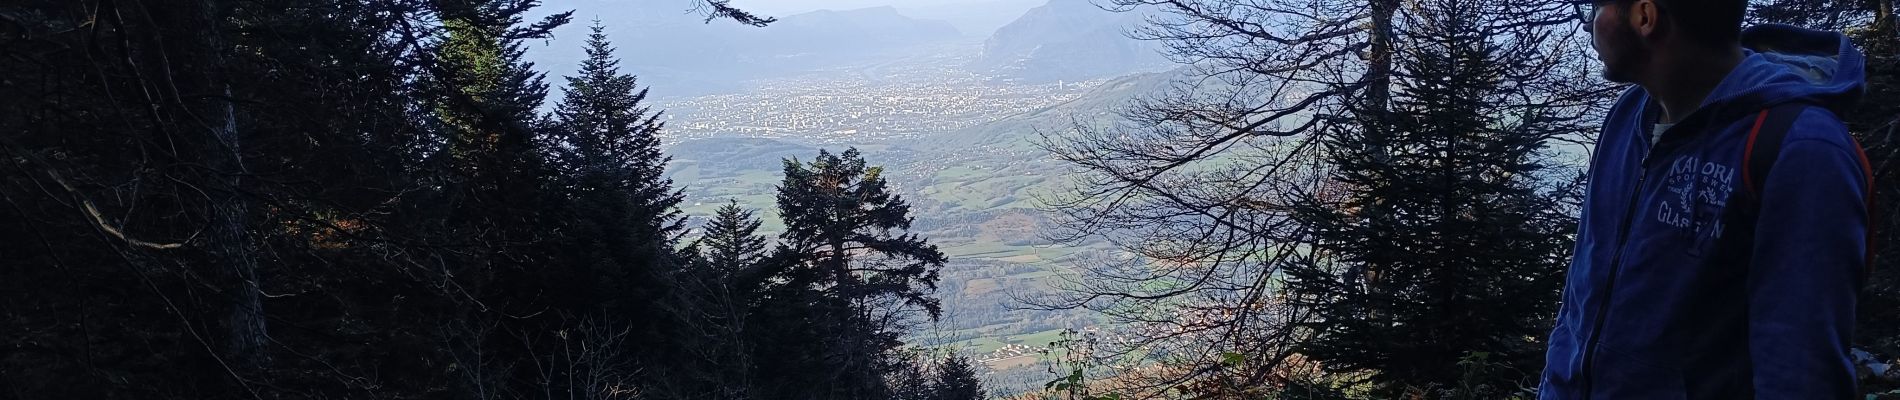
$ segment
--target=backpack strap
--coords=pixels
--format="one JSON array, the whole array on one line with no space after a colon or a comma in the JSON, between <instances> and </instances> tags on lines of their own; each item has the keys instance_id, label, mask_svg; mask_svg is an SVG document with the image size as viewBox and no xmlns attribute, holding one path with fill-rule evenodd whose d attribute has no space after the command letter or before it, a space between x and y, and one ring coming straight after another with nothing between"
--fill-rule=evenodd
<instances>
[{"instance_id":1,"label":"backpack strap","mask_svg":"<svg viewBox=\"0 0 1900 400\"><path fill-rule=\"evenodd\" d=\"M1808 106L1800 103L1786 103L1762 110L1758 113L1746 139L1744 147L1742 178L1749 195L1756 200L1761 198L1761 190L1779 154L1789 130L1799 115Z\"/></svg>"},{"instance_id":2,"label":"backpack strap","mask_svg":"<svg viewBox=\"0 0 1900 400\"><path fill-rule=\"evenodd\" d=\"M1744 145L1742 177L1751 203L1760 212L1762 189L1775 161L1778 157L1789 130L1795 121L1810 105L1802 103L1785 103L1759 111ZM1867 214L1866 267L1864 274L1871 274L1874 263L1877 207L1874 196L1875 192L1873 174L1870 162L1860 144L1850 136L1850 142L1853 146L1862 168L1866 185L1865 209Z\"/></svg>"},{"instance_id":3,"label":"backpack strap","mask_svg":"<svg viewBox=\"0 0 1900 400\"><path fill-rule=\"evenodd\" d=\"M1877 232L1879 224L1879 206L1876 202L1876 193L1874 173L1869 159L1860 143L1850 135L1850 143L1854 145L1854 149L1860 161L1865 177L1866 187L1865 206L1867 222L1866 229L1867 238L1865 245L1867 253L1866 258L1867 266L1864 272L1863 281L1873 273L1875 257L1877 253Z\"/></svg>"}]
</instances>

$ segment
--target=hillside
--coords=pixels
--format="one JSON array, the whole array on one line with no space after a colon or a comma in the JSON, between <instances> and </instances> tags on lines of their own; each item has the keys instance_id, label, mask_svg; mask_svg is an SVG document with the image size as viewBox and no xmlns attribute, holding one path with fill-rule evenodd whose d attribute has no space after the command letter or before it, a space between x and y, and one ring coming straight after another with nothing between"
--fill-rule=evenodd
<instances>
[{"instance_id":1,"label":"hillside","mask_svg":"<svg viewBox=\"0 0 1900 400\"><path fill-rule=\"evenodd\" d=\"M938 293L947 311L935 330L918 333L915 342L924 345L954 345L994 369L1034 368L1040 356L1023 349L1047 346L1054 332L1093 324L1080 313L1020 310L1014 296L1047 291L1048 279L1065 270L1079 255L1108 250L1106 244L1054 245L1040 236L1049 223L1037 199L1058 183L1065 167L1035 146L1040 133L1068 129L1074 121L1107 121L1115 117L1111 111L1137 96L1162 87L1178 75L1167 73L1146 73L1107 80L1074 100L1017 114L974 127L905 140L857 145L871 163L887 166L885 174L912 205L916 219L911 230L927 237L950 257ZM776 218L773 195L785 158L810 159L819 148L786 140L734 137L685 140L666 149L673 159L668 175L686 190L686 214L702 218L730 199L759 212L769 234L782 229Z\"/></svg>"},{"instance_id":2,"label":"hillside","mask_svg":"<svg viewBox=\"0 0 1900 400\"><path fill-rule=\"evenodd\" d=\"M1050 0L1047 4L1031 9L1016 20L997 29L984 43L984 52L976 67L997 72L1011 79L1033 82L1092 79L1121 76L1130 73L1166 68L1169 63L1160 53L1159 43L1133 39L1127 34L1151 14L1142 9L1119 12L1107 10L1088 0Z\"/></svg>"}]
</instances>

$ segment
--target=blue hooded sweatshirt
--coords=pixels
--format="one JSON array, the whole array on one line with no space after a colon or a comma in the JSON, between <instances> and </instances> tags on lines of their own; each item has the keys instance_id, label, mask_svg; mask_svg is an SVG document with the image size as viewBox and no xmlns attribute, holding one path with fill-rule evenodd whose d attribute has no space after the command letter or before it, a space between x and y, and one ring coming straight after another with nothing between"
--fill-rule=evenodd
<instances>
[{"instance_id":1,"label":"blue hooded sweatshirt","mask_svg":"<svg viewBox=\"0 0 1900 400\"><path fill-rule=\"evenodd\" d=\"M1843 35L1779 25L1762 25L1742 32L1745 59L1714 88L1699 109L1677 121L1653 146L1650 139L1661 109L1639 86L1629 89L1610 110L1593 157L1576 246L1556 324L1551 334L1539 397L1546 399L1846 399L1855 396L1856 377L1850 355L1856 298L1866 260L1867 180L1858 148L1837 116L1849 109L1864 90L1863 58ZM1758 197L1751 196L1743 180L1745 142L1760 110L1788 103L1805 104L1792 124Z\"/></svg>"}]
</instances>

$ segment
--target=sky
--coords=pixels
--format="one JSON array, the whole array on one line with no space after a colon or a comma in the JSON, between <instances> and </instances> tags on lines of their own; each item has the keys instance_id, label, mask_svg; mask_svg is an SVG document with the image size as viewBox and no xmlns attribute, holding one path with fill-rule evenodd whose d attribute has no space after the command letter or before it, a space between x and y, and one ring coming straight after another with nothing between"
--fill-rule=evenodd
<instances>
[{"instance_id":1,"label":"sky","mask_svg":"<svg viewBox=\"0 0 1900 400\"><path fill-rule=\"evenodd\" d=\"M992 3L998 0L734 0L730 3L747 10L770 15L787 15L824 9L843 10L882 6L895 6L901 8L938 6L968 4ZM1041 4L1043 0L1008 0L1026 3Z\"/></svg>"}]
</instances>

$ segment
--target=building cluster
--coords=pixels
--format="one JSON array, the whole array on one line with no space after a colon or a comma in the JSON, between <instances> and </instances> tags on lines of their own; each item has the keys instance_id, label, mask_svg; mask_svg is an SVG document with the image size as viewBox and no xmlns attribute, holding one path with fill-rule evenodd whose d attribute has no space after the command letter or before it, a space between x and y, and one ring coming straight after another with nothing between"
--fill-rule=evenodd
<instances>
[{"instance_id":1,"label":"building cluster","mask_svg":"<svg viewBox=\"0 0 1900 400\"><path fill-rule=\"evenodd\" d=\"M1005 359L1017 357L1038 355L1050 350L1046 347L1031 346L1019 344L1008 344L1000 348L995 350L977 359L978 362L986 364Z\"/></svg>"},{"instance_id":2,"label":"building cluster","mask_svg":"<svg viewBox=\"0 0 1900 400\"><path fill-rule=\"evenodd\" d=\"M1102 82L1096 81L1035 84L1004 83L982 75L934 67L898 65L872 72L816 74L798 77L760 81L757 88L743 93L712 95L671 100L660 104L667 112L668 141L717 136L736 136L795 139L814 143L857 142L914 137L920 135L958 130L1073 100Z\"/></svg>"}]
</instances>

